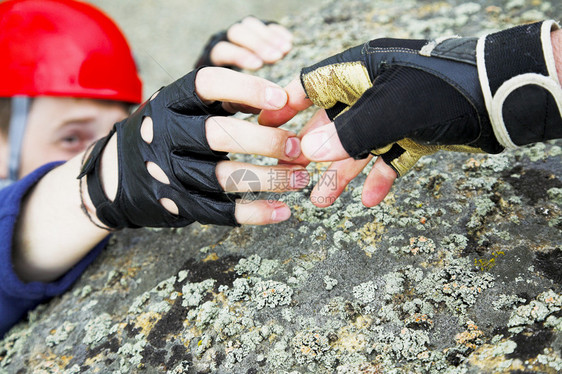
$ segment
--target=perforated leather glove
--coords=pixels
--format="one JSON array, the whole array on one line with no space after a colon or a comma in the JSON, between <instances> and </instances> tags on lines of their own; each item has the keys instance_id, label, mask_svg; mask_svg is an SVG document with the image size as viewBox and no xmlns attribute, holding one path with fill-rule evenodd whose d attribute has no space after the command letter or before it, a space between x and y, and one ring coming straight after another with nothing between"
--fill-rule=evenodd
<instances>
[{"instance_id":1,"label":"perforated leather glove","mask_svg":"<svg viewBox=\"0 0 562 374\"><path fill-rule=\"evenodd\" d=\"M479 38L455 38L431 40L376 39L338 54L301 71L301 81L308 97L318 106L325 108L330 119L334 120L340 140L345 150L356 159L364 158L371 152L382 157L399 175L405 174L422 156L441 150L498 153L507 148L562 137L562 92L554 63L550 32L558 27L552 20L513 28Z\"/></svg>"},{"instance_id":2,"label":"perforated leather glove","mask_svg":"<svg viewBox=\"0 0 562 374\"><path fill-rule=\"evenodd\" d=\"M206 224L238 225L234 215L235 207L234 198L223 191L217 179L215 171L217 162L228 159L225 153L212 151L206 139L205 120L212 115L229 115L222 107L220 101L210 105L203 104L195 92L196 70L160 90L155 98L146 102L128 118L116 124L109 135L97 142L84 165L79 178L87 176L88 193L95 207L98 219L110 228L167 227L185 226L195 221ZM104 149L113 134L117 135L118 163L119 172L117 196L112 203L107 197L100 182L100 161ZM169 180L169 184L161 183L150 175L146 167L146 162L153 162L164 171ZM153 119L153 138L150 145L141 138L141 126L145 117ZM171 199L179 209L178 216L168 212L158 201L163 198Z\"/></svg>"}]
</instances>

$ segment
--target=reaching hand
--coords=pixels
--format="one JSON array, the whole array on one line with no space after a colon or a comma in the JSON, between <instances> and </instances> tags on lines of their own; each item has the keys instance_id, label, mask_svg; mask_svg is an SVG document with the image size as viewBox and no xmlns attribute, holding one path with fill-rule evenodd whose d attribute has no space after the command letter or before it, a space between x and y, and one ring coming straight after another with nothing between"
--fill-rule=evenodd
<instances>
[{"instance_id":1,"label":"reaching hand","mask_svg":"<svg viewBox=\"0 0 562 374\"><path fill-rule=\"evenodd\" d=\"M212 36L196 66L225 66L251 70L257 70L265 64L271 64L283 58L292 48L292 35L285 27L273 22L263 22L253 17L247 17L233 25L226 31L220 32Z\"/></svg>"},{"instance_id":2,"label":"reaching hand","mask_svg":"<svg viewBox=\"0 0 562 374\"><path fill-rule=\"evenodd\" d=\"M285 90L261 78L249 76L223 68L206 68L190 73L156 93L127 119L115 125L112 133L97 143L83 168L81 176L87 175L88 192L99 220L109 228L138 227L173 227L184 226L194 222L228 225L236 225L244 223L261 224L279 222L290 217L289 208L281 202L243 201L228 193L264 191L282 191L303 188L308 182L308 172L298 165L261 166L229 161L225 152L253 153L289 161L300 156L300 143L293 133L280 129L264 127L226 116L232 114L224 110L245 108L252 110L282 108L287 100ZM267 184L272 174L287 179ZM239 180L231 181L237 171L241 171ZM244 175L252 176L249 181Z\"/></svg>"},{"instance_id":3,"label":"reaching hand","mask_svg":"<svg viewBox=\"0 0 562 374\"><path fill-rule=\"evenodd\" d=\"M399 175L403 175L423 156L441 150L498 153L504 148L562 136L560 113L548 109L562 106L562 93L558 81L550 43L550 30L556 28L552 21L530 25L526 25L480 38L450 38L437 41L378 39L348 50L302 70L300 80L292 82L287 89L289 96L288 106L280 111L261 113L260 123L271 125L282 123L312 103L326 109L327 116L314 118L301 134L303 154L314 161L338 161L330 167L338 170L339 191L368 163L371 154L378 155ZM363 202L368 206L378 203L389 190L394 180L379 159L363 188Z\"/></svg>"}]
</instances>

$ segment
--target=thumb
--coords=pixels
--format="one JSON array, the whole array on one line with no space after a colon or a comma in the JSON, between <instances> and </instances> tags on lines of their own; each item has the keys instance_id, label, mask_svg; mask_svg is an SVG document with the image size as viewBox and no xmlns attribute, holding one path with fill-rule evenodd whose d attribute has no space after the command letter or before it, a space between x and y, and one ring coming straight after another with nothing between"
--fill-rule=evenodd
<instances>
[{"instance_id":1,"label":"thumb","mask_svg":"<svg viewBox=\"0 0 562 374\"><path fill-rule=\"evenodd\" d=\"M349 155L342 145L333 122L307 133L302 139L301 142L301 149L304 155L311 161L333 161L342 160L350 157Z\"/></svg>"}]
</instances>

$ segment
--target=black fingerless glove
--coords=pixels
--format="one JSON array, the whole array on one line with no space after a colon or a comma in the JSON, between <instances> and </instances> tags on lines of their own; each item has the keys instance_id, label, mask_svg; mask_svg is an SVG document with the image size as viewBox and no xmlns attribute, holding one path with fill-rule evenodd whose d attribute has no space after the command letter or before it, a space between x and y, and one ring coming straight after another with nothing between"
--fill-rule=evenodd
<instances>
[{"instance_id":1,"label":"black fingerless glove","mask_svg":"<svg viewBox=\"0 0 562 374\"><path fill-rule=\"evenodd\" d=\"M229 115L218 102L211 105L204 105L195 92L196 70L160 90L154 98L146 102L127 119L116 124L110 134L96 144L84 165L79 178L87 176L88 193L95 207L98 220L113 229L147 227L181 227L196 221L205 224L238 225L234 215L235 208L234 197L226 194L220 186L215 173L217 162L228 159L227 154L211 150L206 138L205 121L212 115ZM114 132L117 137L119 178L116 198L112 203L104 192L100 179L100 164L103 150ZM153 162L164 171L170 183L166 184L158 181L149 174L146 167L146 162ZM149 145L141 138L141 126L145 117L150 117L153 122L153 139ZM178 216L168 212L158 201L163 198L171 199L179 209Z\"/></svg>"},{"instance_id":2,"label":"black fingerless glove","mask_svg":"<svg viewBox=\"0 0 562 374\"><path fill-rule=\"evenodd\" d=\"M432 41L418 40L378 39L348 50L301 71L301 81L309 98L317 105L323 107L334 121L342 144L353 158L364 158L371 152L379 155L401 175L407 172L421 156L441 150L499 153L505 148L562 137L562 93L554 64L550 35L550 30L558 27L552 20L518 27L479 38L451 38Z\"/></svg>"}]
</instances>

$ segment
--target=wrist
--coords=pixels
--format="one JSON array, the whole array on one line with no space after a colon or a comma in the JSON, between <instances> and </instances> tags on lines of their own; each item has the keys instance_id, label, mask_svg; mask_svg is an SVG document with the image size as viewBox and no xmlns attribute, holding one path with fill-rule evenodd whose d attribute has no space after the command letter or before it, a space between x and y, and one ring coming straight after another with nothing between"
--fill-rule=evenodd
<instances>
[{"instance_id":1,"label":"wrist","mask_svg":"<svg viewBox=\"0 0 562 374\"><path fill-rule=\"evenodd\" d=\"M108 226L98 218L95 197L99 200L101 196L105 196L108 200L113 201L117 193L118 183L118 159L117 144L115 133L113 132L106 137L93 144L84 153L81 164L81 172L78 178L80 181L80 195L81 205L83 212L94 226L107 230L109 230ZM93 178L92 182L88 178Z\"/></svg>"},{"instance_id":2,"label":"wrist","mask_svg":"<svg viewBox=\"0 0 562 374\"><path fill-rule=\"evenodd\" d=\"M116 133L114 134L107 144L102 155L100 169L101 167L101 182L105 193L110 201L114 201L117 193L118 185L118 162L117 139Z\"/></svg>"}]
</instances>

